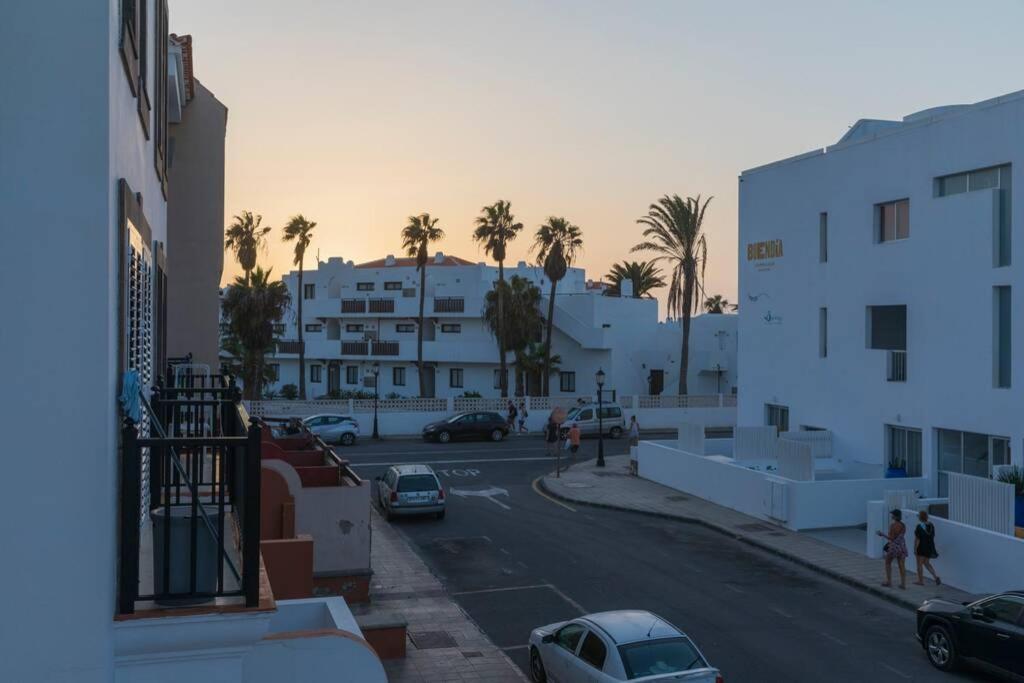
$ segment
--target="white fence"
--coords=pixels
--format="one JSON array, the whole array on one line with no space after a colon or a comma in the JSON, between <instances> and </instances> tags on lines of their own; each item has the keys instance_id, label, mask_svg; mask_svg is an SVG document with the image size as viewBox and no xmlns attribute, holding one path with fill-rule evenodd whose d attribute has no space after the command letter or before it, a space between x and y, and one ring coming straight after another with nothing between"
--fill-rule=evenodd
<instances>
[{"instance_id":1,"label":"white fence","mask_svg":"<svg viewBox=\"0 0 1024 683\"><path fill-rule=\"evenodd\" d=\"M780 440L796 441L809 444L813 458L828 458L832 457L832 433L827 430L817 430L813 431L792 431L784 432L779 435Z\"/></svg>"},{"instance_id":2,"label":"white fence","mask_svg":"<svg viewBox=\"0 0 1024 683\"><path fill-rule=\"evenodd\" d=\"M1015 490L1013 485L985 478L949 472L949 520L1011 536L1015 533L1014 517Z\"/></svg>"},{"instance_id":3,"label":"white fence","mask_svg":"<svg viewBox=\"0 0 1024 683\"><path fill-rule=\"evenodd\" d=\"M678 433L677 446L679 450L694 454L701 455L705 454L705 438L706 431L704 425L690 422L684 422L679 426Z\"/></svg>"},{"instance_id":4,"label":"white fence","mask_svg":"<svg viewBox=\"0 0 1024 683\"><path fill-rule=\"evenodd\" d=\"M795 481L813 481L815 470L814 459L810 444L780 440L776 447L776 455L778 463L778 476Z\"/></svg>"},{"instance_id":5,"label":"white fence","mask_svg":"<svg viewBox=\"0 0 1024 683\"><path fill-rule=\"evenodd\" d=\"M737 427L734 432L734 457L738 460L757 460L774 459L777 436L776 428L772 426L760 426L756 427Z\"/></svg>"}]
</instances>

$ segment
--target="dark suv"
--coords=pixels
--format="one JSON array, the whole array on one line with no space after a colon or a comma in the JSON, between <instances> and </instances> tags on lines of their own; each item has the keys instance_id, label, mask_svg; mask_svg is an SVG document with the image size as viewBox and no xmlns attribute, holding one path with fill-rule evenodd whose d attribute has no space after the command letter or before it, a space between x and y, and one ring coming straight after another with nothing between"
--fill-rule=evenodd
<instances>
[{"instance_id":1,"label":"dark suv","mask_svg":"<svg viewBox=\"0 0 1024 683\"><path fill-rule=\"evenodd\" d=\"M951 671L962 661L969 661L1005 674L1024 678L1024 591L1010 591L971 603L961 604L938 599L926 601L917 611L917 635L931 663L940 670Z\"/></svg>"},{"instance_id":2,"label":"dark suv","mask_svg":"<svg viewBox=\"0 0 1024 683\"><path fill-rule=\"evenodd\" d=\"M443 420L427 424L423 429L422 435L425 440L434 440L444 443L458 439L481 438L489 439L493 441L500 441L509 433L509 428L505 418L498 413L487 411L471 411L456 414Z\"/></svg>"}]
</instances>

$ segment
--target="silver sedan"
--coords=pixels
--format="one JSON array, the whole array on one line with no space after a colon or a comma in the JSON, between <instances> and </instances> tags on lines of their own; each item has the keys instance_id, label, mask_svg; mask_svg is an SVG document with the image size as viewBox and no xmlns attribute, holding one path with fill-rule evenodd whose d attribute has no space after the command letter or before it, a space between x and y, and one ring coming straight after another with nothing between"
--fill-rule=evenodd
<instances>
[{"instance_id":1,"label":"silver sedan","mask_svg":"<svg viewBox=\"0 0 1024 683\"><path fill-rule=\"evenodd\" d=\"M339 414L319 414L305 418L302 423L314 434L318 436L327 443L349 446L354 445L359 435L359 425L353 417Z\"/></svg>"}]
</instances>

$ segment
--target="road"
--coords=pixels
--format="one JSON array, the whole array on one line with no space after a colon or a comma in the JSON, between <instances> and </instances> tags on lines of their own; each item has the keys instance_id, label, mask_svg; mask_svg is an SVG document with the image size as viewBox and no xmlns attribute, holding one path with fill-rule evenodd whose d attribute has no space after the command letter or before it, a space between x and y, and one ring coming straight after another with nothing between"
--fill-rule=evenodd
<instances>
[{"instance_id":1,"label":"road","mask_svg":"<svg viewBox=\"0 0 1024 683\"><path fill-rule=\"evenodd\" d=\"M416 441L364 442L340 451L365 479L382 474L388 464L416 462L432 464L449 493L447 519L404 519L394 522L442 581L455 600L516 663L527 671L526 638L533 627L590 612L628 608L653 610L689 633L729 683L749 681L822 681L839 682L984 680L966 675L942 675L930 666L914 637L914 615L905 609L805 569L701 526L626 512L567 505L540 495L532 484L537 477L554 470L539 438L522 436L499 443L428 444ZM626 442L606 441L606 455L626 452ZM585 439L580 457L594 457L596 442Z\"/></svg>"}]
</instances>

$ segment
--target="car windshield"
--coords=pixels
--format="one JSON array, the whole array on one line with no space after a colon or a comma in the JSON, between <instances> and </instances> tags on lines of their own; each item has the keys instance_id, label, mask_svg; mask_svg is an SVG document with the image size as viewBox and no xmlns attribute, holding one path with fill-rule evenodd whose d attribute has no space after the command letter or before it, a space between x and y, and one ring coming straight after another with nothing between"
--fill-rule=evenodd
<instances>
[{"instance_id":1,"label":"car windshield","mask_svg":"<svg viewBox=\"0 0 1024 683\"><path fill-rule=\"evenodd\" d=\"M629 680L647 676L679 672L708 666L690 640L684 637L653 640L620 646L619 650L627 676Z\"/></svg>"},{"instance_id":2,"label":"car windshield","mask_svg":"<svg viewBox=\"0 0 1024 683\"><path fill-rule=\"evenodd\" d=\"M438 490L438 485L434 476L427 474L422 475L404 475L399 478L398 487L398 492L411 492L434 491Z\"/></svg>"},{"instance_id":3,"label":"car windshield","mask_svg":"<svg viewBox=\"0 0 1024 683\"><path fill-rule=\"evenodd\" d=\"M574 408L569 411L566 417L566 420L572 420L576 419L581 409L579 408Z\"/></svg>"}]
</instances>

